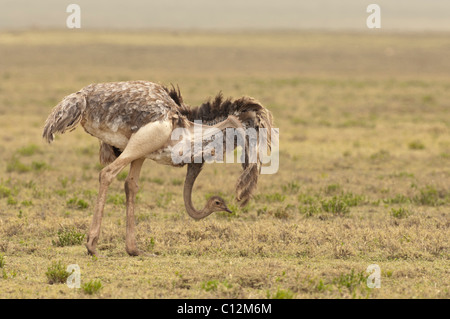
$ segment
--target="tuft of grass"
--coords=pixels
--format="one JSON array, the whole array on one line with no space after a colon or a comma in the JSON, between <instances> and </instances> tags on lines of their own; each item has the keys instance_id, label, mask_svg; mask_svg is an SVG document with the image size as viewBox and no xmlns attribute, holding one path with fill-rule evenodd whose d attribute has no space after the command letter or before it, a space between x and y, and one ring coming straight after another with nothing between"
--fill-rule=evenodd
<instances>
[{"instance_id":1,"label":"tuft of grass","mask_svg":"<svg viewBox=\"0 0 450 319\"><path fill-rule=\"evenodd\" d=\"M14 157L7 163L7 169L6 167L7 172L12 172L23 173L31 171L31 167L21 162L20 161L18 158Z\"/></svg>"},{"instance_id":2,"label":"tuft of grass","mask_svg":"<svg viewBox=\"0 0 450 319\"><path fill-rule=\"evenodd\" d=\"M395 218L399 218L399 219L408 217L411 213L408 209L401 207L399 208L391 208L390 213L391 216Z\"/></svg>"},{"instance_id":3,"label":"tuft of grass","mask_svg":"<svg viewBox=\"0 0 450 319\"><path fill-rule=\"evenodd\" d=\"M362 203L366 202L366 198L364 195L360 195L354 194L350 192L348 192L339 196L340 198L347 206L352 207L358 206L361 202Z\"/></svg>"},{"instance_id":4,"label":"tuft of grass","mask_svg":"<svg viewBox=\"0 0 450 319\"><path fill-rule=\"evenodd\" d=\"M287 219L290 217L289 210L294 206L290 205L287 205L287 206L283 208L284 207L279 207L275 210L273 214L275 218L282 219Z\"/></svg>"},{"instance_id":5,"label":"tuft of grass","mask_svg":"<svg viewBox=\"0 0 450 319\"><path fill-rule=\"evenodd\" d=\"M100 280L98 279L94 280L91 280L88 282L81 285L81 287L84 293L91 295L92 295L100 291L100 290L103 286Z\"/></svg>"},{"instance_id":6,"label":"tuft of grass","mask_svg":"<svg viewBox=\"0 0 450 319\"><path fill-rule=\"evenodd\" d=\"M306 194L300 194L297 198L298 200L301 204L310 205L316 204L318 202L318 198L314 196Z\"/></svg>"},{"instance_id":7,"label":"tuft of grass","mask_svg":"<svg viewBox=\"0 0 450 319\"><path fill-rule=\"evenodd\" d=\"M350 210L348 205L339 197L338 196L334 196L333 198L326 200L322 200L321 205L322 205L322 209L326 212L332 213L334 215L338 215L340 216L348 214Z\"/></svg>"},{"instance_id":8,"label":"tuft of grass","mask_svg":"<svg viewBox=\"0 0 450 319\"><path fill-rule=\"evenodd\" d=\"M268 290L266 295L268 299L292 299L294 296L294 292L293 292L289 289L286 290L284 289L277 288L277 290L275 293L271 293Z\"/></svg>"},{"instance_id":9,"label":"tuft of grass","mask_svg":"<svg viewBox=\"0 0 450 319\"><path fill-rule=\"evenodd\" d=\"M173 194L169 192L170 193L163 193L159 194L156 200L156 203L157 207L162 208L166 208L168 204L172 201Z\"/></svg>"},{"instance_id":10,"label":"tuft of grass","mask_svg":"<svg viewBox=\"0 0 450 319\"><path fill-rule=\"evenodd\" d=\"M26 207L33 206L33 204L31 200L23 200L21 203L21 205Z\"/></svg>"},{"instance_id":11,"label":"tuft of grass","mask_svg":"<svg viewBox=\"0 0 450 319\"><path fill-rule=\"evenodd\" d=\"M397 194L395 197L383 199L383 202L386 204L404 204L412 202L410 198L406 196L401 194Z\"/></svg>"},{"instance_id":12,"label":"tuft of grass","mask_svg":"<svg viewBox=\"0 0 450 319\"><path fill-rule=\"evenodd\" d=\"M232 288L232 284L227 281L227 280L220 282L217 280L210 280L201 283L201 289L202 289L208 292L217 290L219 286L222 286L228 289L231 288Z\"/></svg>"},{"instance_id":13,"label":"tuft of grass","mask_svg":"<svg viewBox=\"0 0 450 319\"><path fill-rule=\"evenodd\" d=\"M164 180L160 178L156 178L158 177L149 179L150 182L160 185L163 185L164 184Z\"/></svg>"},{"instance_id":14,"label":"tuft of grass","mask_svg":"<svg viewBox=\"0 0 450 319\"><path fill-rule=\"evenodd\" d=\"M28 145L18 149L17 152L19 154L23 156L31 156L40 151L39 147L38 146L34 144L29 144L31 145Z\"/></svg>"},{"instance_id":15,"label":"tuft of grass","mask_svg":"<svg viewBox=\"0 0 450 319\"><path fill-rule=\"evenodd\" d=\"M201 288L206 291L211 291L216 290L219 284L220 283L216 280L211 280L204 282L201 284Z\"/></svg>"},{"instance_id":16,"label":"tuft of grass","mask_svg":"<svg viewBox=\"0 0 450 319\"><path fill-rule=\"evenodd\" d=\"M76 152L79 156L80 155L92 156L96 154L96 149L90 146L85 146L87 147L82 147L77 149Z\"/></svg>"},{"instance_id":17,"label":"tuft of grass","mask_svg":"<svg viewBox=\"0 0 450 319\"><path fill-rule=\"evenodd\" d=\"M323 292L327 291L331 289L330 286L330 285L324 283L324 282L321 278L315 287L319 292Z\"/></svg>"},{"instance_id":18,"label":"tuft of grass","mask_svg":"<svg viewBox=\"0 0 450 319\"><path fill-rule=\"evenodd\" d=\"M52 240L52 243L54 246L61 247L79 245L82 243L85 237L85 234L81 232L74 228L65 228L58 230L57 234L58 238L56 241Z\"/></svg>"},{"instance_id":19,"label":"tuft of grass","mask_svg":"<svg viewBox=\"0 0 450 319\"><path fill-rule=\"evenodd\" d=\"M0 254L0 268L4 268L5 264L5 259L3 254Z\"/></svg>"},{"instance_id":20,"label":"tuft of grass","mask_svg":"<svg viewBox=\"0 0 450 319\"><path fill-rule=\"evenodd\" d=\"M13 206L17 204L18 203L16 199L12 196L9 196L7 202L8 205Z\"/></svg>"},{"instance_id":21,"label":"tuft of grass","mask_svg":"<svg viewBox=\"0 0 450 319\"><path fill-rule=\"evenodd\" d=\"M67 267L60 262L62 261L57 261L59 262L52 262L51 266L49 266L46 273L45 274L47 278L49 284L61 283L65 283L70 274L66 270Z\"/></svg>"},{"instance_id":22,"label":"tuft of grass","mask_svg":"<svg viewBox=\"0 0 450 319\"><path fill-rule=\"evenodd\" d=\"M70 180L66 177L62 177L64 178L59 177L58 180L61 184L62 187L65 188L66 188L67 185L69 181Z\"/></svg>"},{"instance_id":23,"label":"tuft of grass","mask_svg":"<svg viewBox=\"0 0 450 319\"><path fill-rule=\"evenodd\" d=\"M17 273L15 270L9 272L9 277L8 274L5 268L2 268L2 271L1 278L5 279L12 278L16 277Z\"/></svg>"},{"instance_id":24,"label":"tuft of grass","mask_svg":"<svg viewBox=\"0 0 450 319\"><path fill-rule=\"evenodd\" d=\"M44 163L46 162L41 162L33 161L31 165L31 169L38 172L49 168L48 164Z\"/></svg>"},{"instance_id":25,"label":"tuft of grass","mask_svg":"<svg viewBox=\"0 0 450 319\"><path fill-rule=\"evenodd\" d=\"M383 162L389 160L391 157L390 151L384 150L383 149L379 151L370 155L370 160L373 162Z\"/></svg>"},{"instance_id":26,"label":"tuft of grass","mask_svg":"<svg viewBox=\"0 0 450 319\"><path fill-rule=\"evenodd\" d=\"M11 196L12 192L11 189L1 184L0 185L0 198L3 198Z\"/></svg>"},{"instance_id":27,"label":"tuft of grass","mask_svg":"<svg viewBox=\"0 0 450 319\"><path fill-rule=\"evenodd\" d=\"M147 241L146 239L146 246L149 251L153 251L156 243L154 237L150 237Z\"/></svg>"},{"instance_id":28,"label":"tuft of grass","mask_svg":"<svg viewBox=\"0 0 450 319\"><path fill-rule=\"evenodd\" d=\"M266 201L271 202L283 202L286 198L286 196L279 193L272 193L274 194L269 194L265 195L265 197Z\"/></svg>"},{"instance_id":29,"label":"tuft of grass","mask_svg":"<svg viewBox=\"0 0 450 319\"><path fill-rule=\"evenodd\" d=\"M107 202L108 203L110 203L116 205L116 206L125 205L126 201L125 195L121 194L115 194L113 195L108 195Z\"/></svg>"},{"instance_id":30,"label":"tuft of grass","mask_svg":"<svg viewBox=\"0 0 450 319\"><path fill-rule=\"evenodd\" d=\"M346 274L342 274L333 280L333 284L334 284L339 288L347 288L352 294L356 289L357 288L362 286L366 283L368 275L366 273L362 272L356 273L353 268L350 273Z\"/></svg>"},{"instance_id":31,"label":"tuft of grass","mask_svg":"<svg viewBox=\"0 0 450 319\"><path fill-rule=\"evenodd\" d=\"M71 208L80 209L86 209L90 206L89 205L86 201L82 199L78 199L77 197L73 197L66 202L66 205Z\"/></svg>"},{"instance_id":32,"label":"tuft of grass","mask_svg":"<svg viewBox=\"0 0 450 319\"><path fill-rule=\"evenodd\" d=\"M286 184L287 185L282 185L282 189L284 193L288 192L294 194L298 193L301 187L296 181L293 181Z\"/></svg>"},{"instance_id":33,"label":"tuft of grass","mask_svg":"<svg viewBox=\"0 0 450 319\"><path fill-rule=\"evenodd\" d=\"M331 184L326 187L325 192L327 194L334 194L340 191L341 191L341 186L338 184Z\"/></svg>"},{"instance_id":34,"label":"tuft of grass","mask_svg":"<svg viewBox=\"0 0 450 319\"><path fill-rule=\"evenodd\" d=\"M400 178L414 178L414 174L412 173L407 172L403 171L399 172L388 175L389 177Z\"/></svg>"},{"instance_id":35,"label":"tuft of grass","mask_svg":"<svg viewBox=\"0 0 450 319\"><path fill-rule=\"evenodd\" d=\"M67 190L61 189L59 190L55 190L54 192L58 195L62 197L66 196L67 192Z\"/></svg>"},{"instance_id":36,"label":"tuft of grass","mask_svg":"<svg viewBox=\"0 0 450 319\"><path fill-rule=\"evenodd\" d=\"M408 144L408 148L412 150L421 150L425 149L425 147L424 143L418 140L415 140L413 141Z\"/></svg>"},{"instance_id":37,"label":"tuft of grass","mask_svg":"<svg viewBox=\"0 0 450 319\"><path fill-rule=\"evenodd\" d=\"M311 217L318 214L322 212L322 211L321 207L315 204L309 204L311 205L303 206L299 206L299 212L307 217Z\"/></svg>"},{"instance_id":38,"label":"tuft of grass","mask_svg":"<svg viewBox=\"0 0 450 319\"><path fill-rule=\"evenodd\" d=\"M172 179L171 182L172 185L175 186L179 186L183 184L183 180L179 179Z\"/></svg>"},{"instance_id":39,"label":"tuft of grass","mask_svg":"<svg viewBox=\"0 0 450 319\"><path fill-rule=\"evenodd\" d=\"M421 205L428 206L437 206L444 205L445 203L445 199L449 197L449 195L442 191L441 192L437 190L434 186L429 185L419 190L420 194L414 197L414 202Z\"/></svg>"},{"instance_id":40,"label":"tuft of grass","mask_svg":"<svg viewBox=\"0 0 450 319\"><path fill-rule=\"evenodd\" d=\"M124 171L126 170L122 171L116 176L117 180L122 181L123 181L127 178L128 174L128 171Z\"/></svg>"},{"instance_id":41,"label":"tuft of grass","mask_svg":"<svg viewBox=\"0 0 450 319\"><path fill-rule=\"evenodd\" d=\"M435 98L431 95L427 94L422 97L422 103L427 104L431 104L435 102Z\"/></svg>"}]
</instances>

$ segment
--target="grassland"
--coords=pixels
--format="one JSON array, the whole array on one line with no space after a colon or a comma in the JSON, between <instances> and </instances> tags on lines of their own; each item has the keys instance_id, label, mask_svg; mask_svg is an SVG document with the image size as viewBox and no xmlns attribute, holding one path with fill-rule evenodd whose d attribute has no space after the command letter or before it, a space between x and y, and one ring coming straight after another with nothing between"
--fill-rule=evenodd
<instances>
[{"instance_id":1,"label":"grassland","mask_svg":"<svg viewBox=\"0 0 450 319\"><path fill-rule=\"evenodd\" d=\"M450 274L449 251L450 173L450 39L447 34L433 34L245 33L93 32L67 31L2 32L0 38L0 298L449 298ZM138 245L147 255L133 258L126 255L124 247L125 225L123 182L127 172L119 174L109 192L99 245L102 258L88 257L83 244L91 220L98 182L98 141L79 129L57 138L53 145L46 145L40 137L43 124L52 107L64 96L90 83L137 79L179 84L187 104L197 105L221 91L227 96L253 95L273 112L276 127L280 128L280 168L277 174L261 176L257 194L246 208L239 208L234 200L234 184L241 168L235 164L208 164L194 188L194 201L199 207L209 195L220 194L231 204L233 215L217 213L197 222L190 219L184 211L182 191L185 170L161 166L147 161L142 170L136 220ZM71 289L58 281L68 264L79 264L82 288ZM381 289L368 289L366 267L375 263L381 268Z\"/></svg>"}]
</instances>

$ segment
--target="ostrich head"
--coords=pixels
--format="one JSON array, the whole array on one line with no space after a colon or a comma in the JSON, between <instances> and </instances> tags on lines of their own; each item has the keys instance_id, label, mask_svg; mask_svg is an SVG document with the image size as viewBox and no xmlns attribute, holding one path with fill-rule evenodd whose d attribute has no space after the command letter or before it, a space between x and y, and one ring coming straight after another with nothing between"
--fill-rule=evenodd
<instances>
[{"instance_id":1,"label":"ostrich head","mask_svg":"<svg viewBox=\"0 0 450 319\"><path fill-rule=\"evenodd\" d=\"M233 212L226 206L225 201L221 197L217 196L213 196L209 198L205 206L202 210L197 210L193 207L192 200L192 190L195 180L202 169L203 163L198 164L193 162L192 164L188 164L188 168L185 182L183 194L186 210L189 215L196 220L201 219L209 215L214 212L219 211L225 211L231 213Z\"/></svg>"},{"instance_id":2,"label":"ostrich head","mask_svg":"<svg viewBox=\"0 0 450 319\"><path fill-rule=\"evenodd\" d=\"M229 213L233 213L232 212L227 206L224 199L218 196L213 196L209 198L206 204L207 209L211 212L220 211L224 211Z\"/></svg>"}]
</instances>

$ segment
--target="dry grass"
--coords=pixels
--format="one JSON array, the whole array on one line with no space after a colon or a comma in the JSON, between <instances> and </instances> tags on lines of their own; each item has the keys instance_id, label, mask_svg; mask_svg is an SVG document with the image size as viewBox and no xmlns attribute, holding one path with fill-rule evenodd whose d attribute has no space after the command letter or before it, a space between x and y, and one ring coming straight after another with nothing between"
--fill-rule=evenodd
<instances>
[{"instance_id":1,"label":"dry grass","mask_svg":"<svg viewBox=\"0 0 450 319\"><path fill-rule=\"evenodd\" d=\"M0 38L0 208L0 298L292 298L449 298L450 122L449 35L393 35L278 33L221 34L205 33L108 33L32 31L21 33L3 33ZM135 258L127 257L124 247L125 225L123 173L110 188L99 246L103 258L90 258L79 240L88 229L97 192L98 162L98 142L80 129L57 138L52 146L45 145L40 137L43 124L52 107L64 96L90 83L137 79L179 84L187 102L194 106L222 90L225 96L253 95L272 111L280 131L280 168L278 174L261 176L257 195L245 209L239 209L234 201L234 185L240 170L239 165L207 165L194 189L194 201L199 207L208 195L221 193L236 212L231 216L217 213L199 222L191 221L183 209L182 188L185 170L159 166L149 161L144 165L138 198L137 219L138 245L148 255ZM63 265L79 264L83 289L70 289L63 284L49 284L46 275L51 264L59 262ZM382 273L380 289L367 289L365 269L371 264L379 264ZM101 283L101 289L94 289L94 283Z\"/></svg>"}]
</instances>

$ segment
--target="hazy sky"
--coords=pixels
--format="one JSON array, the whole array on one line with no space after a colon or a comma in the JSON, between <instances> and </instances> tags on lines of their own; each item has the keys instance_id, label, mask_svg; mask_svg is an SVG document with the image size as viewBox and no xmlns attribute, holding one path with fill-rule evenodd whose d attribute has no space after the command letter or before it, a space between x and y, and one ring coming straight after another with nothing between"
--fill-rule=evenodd
<instances>
[{"instance_id":1,"label":"hazy sky","mask_svg":"<svg viewBox=\"0 0 450 319\"><path fill-rule=\"evenodd\" d=\"M230 0L224 1L202 0L37 0L0 0L0 29L20 29L33 27L44 28L65 28L68 15L66 8L71 2L81 6L81 28L118 29L220 29L225 30L252 29L341 29L362 30L367 29L366 20L369 14L365 10L370 3L377 3L381 8L381 26L382 30L409 31L433 30L438 31L450 31L450 0L312 0L308 1L294 0Z\"/></svg>"}]
</instances>

